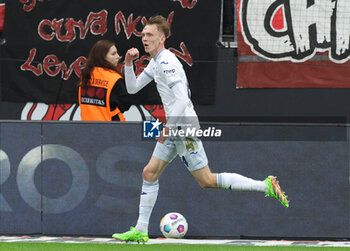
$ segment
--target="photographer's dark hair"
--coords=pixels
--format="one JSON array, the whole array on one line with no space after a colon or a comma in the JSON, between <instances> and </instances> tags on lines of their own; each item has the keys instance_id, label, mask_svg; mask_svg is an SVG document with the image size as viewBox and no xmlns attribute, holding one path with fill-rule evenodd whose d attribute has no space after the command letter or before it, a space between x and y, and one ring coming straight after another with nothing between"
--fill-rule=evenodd
<instances>
[{"instance_id":1,"label":"photographer's dark hair","mask_svg":"<svg viewBox=\"0 0 350 251\"><path fill-rule=\"evenodd\" d=\"M83 87L89 86L90 84L91 71L92 71L94 67L101 67L110 69L119 73L116 69L117 68L110 63L105 59L105 58L109 50L112 46L115 46L115 43L111 41L107 40L98 40L100 41L96 42L90 51L86 64L85 68L83 68L81 73L82 77L80 85Z\"/></svg>"}]
</instances>

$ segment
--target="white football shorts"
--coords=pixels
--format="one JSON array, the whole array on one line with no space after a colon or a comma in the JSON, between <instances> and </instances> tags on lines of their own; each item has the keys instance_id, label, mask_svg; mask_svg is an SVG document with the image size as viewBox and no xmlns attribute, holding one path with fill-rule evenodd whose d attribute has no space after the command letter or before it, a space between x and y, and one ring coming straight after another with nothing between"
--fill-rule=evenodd
<instances>
[{"instance_id":1,"label":"white football shorts","mask_svg":"<svg viewBox=\"0 0 350 251\"><path fill-rule=\"evenodd\" d=\"M179 156L186 167L191 172L198 170L204 167L208 164L208 160L201 140L197 138L189 137L177 137L175 138L167 138L164 143L157 143L153 152L152 156L162 160L170 163L178 154Z\"/></svg>"}]
</instances>

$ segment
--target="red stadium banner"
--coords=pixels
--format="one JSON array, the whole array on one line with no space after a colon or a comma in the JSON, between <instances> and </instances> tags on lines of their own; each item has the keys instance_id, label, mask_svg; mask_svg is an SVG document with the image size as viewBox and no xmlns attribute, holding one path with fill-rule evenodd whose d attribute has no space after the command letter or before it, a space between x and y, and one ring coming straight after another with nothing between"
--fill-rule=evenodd
<instances>
[{"instance_id":1,"label":"red stadium banner","mask_svg":"<svg viewBox=\"0 0 350 251\"><path fill-rule=\"evenodd\" d=\"M0 2L0 32L3 32L4 23L5 13L5 3L1 1Z\"/></svg>"},{"instance_id":2,"label":"red stadium banner","mask_svg":"<svg viewBox=\"0 0 350 251\"><path fill-rule=\"evenodd\" d=\"M237 13L239 17L238 34L238 51L237 88L350 88L350 62L350 28L349 24L350 16L350 1L342 0L309 1L301 0L286 1L266 0L238 0Z\"/></svg>"},{"instance_id":3,"label":"red stadium banner","mask_svg":"<svg viewBox=\"0 0 350 251\"><path fill-rule=\"evenodd\" d=\"M141 41L141 32L144 24L149 17L156 14L160 14L166 17L171 28L171 33L167 40L166 45L181 61L187 73L194 103L201 104L214 104L215 92L216 67L214 63L217 57L217 50L216 43L219 37L220 17L220 1L204 0L153 0L143 1L137 0L119 1L101 0L97 1L75 0L62 0L58 1L42 0L12 0L6 2L6 12L4 30L6 44L1 47L1 88L2 100L20 102L42 102L50 104L71 104L77 102L77 90L76 86L90 49L97 40L104 39L115 41L120 54L124 55L128 48L135 47L140 50L141 56L135 63L136 74L141 73L151 59L144 51ZM159 104L160 100L155 87L152 83L142 90L148 98L142 99L141 104Z\"/></svg>"}]
</instances>

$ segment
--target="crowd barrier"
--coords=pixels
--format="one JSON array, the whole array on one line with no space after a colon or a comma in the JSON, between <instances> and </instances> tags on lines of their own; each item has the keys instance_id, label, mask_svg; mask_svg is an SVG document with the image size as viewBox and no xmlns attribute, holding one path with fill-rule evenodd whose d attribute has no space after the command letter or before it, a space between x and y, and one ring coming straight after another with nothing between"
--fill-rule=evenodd
<instances>
[{"instance_id":1,"label":"crowd barrier","mask_svg":"<svg viewBox=\"0 0 350 251\"><path fill-rule=\"evenodd\" d=\"M169 165L161 176L159 196L151 218L149 232L151 236L160 236L159 223L162 216L169 212L179 212L187 218L189 225L187 236L198 237L243 237L338 238L349 238L349 128L344 125L231 124L215 125L224 129L223 138L219 140L202 140L213 172L234 172L256 179L263 180L270 174L278 176L281 186L289 194L290 208L285 208L277 201L257 192L205 190L200 187L178 157ZM128 230L131 225L135 225L138 214L138 205L142 180L142 170L152 153L156 141L142 139L142 123L29 122L2 121L0 128L0 234L94 235L105 235Z\"/></svg>"}]
</instances>

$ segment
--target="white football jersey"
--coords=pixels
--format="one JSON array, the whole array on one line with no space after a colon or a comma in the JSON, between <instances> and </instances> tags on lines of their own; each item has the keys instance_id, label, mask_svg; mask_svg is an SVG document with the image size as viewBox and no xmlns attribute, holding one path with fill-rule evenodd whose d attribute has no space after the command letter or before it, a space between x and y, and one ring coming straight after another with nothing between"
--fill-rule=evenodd
<instances>
[{"instance_id":1,"label":"white football jersey","mask_svg":"<svg viewBox=\"0 0 350 251\"><path fill-rule=\"evenodd\" d=\"M198 119L191 100L190 97L190 93L188 81L182 65L175 55L170 51L166 49L162 49L155 57L151 59L148 65L136 80L136 83L131 83L135 80L129 75L134 72L132 67L125 67L125 78L128 91L131 90L130 93L134 93L140 90L150 82L154 80L163 104L167 120L167 125L173 126L175 124L181 124L185 125L189 123L198 128L200 124L196 125L193 123L198 123Z\"/></svg>"}]
</instances>

